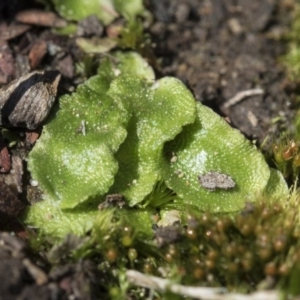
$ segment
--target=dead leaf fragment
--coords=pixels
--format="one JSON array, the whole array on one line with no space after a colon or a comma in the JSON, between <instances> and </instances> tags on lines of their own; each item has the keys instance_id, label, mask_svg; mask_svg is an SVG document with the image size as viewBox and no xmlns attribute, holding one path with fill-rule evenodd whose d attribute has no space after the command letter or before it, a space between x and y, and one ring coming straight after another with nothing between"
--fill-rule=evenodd
<instances>
[{"instance_id":1,"label":"dead leaf fragment","mask_svg":"<svg viewBox=\"0 0 300 300\"><path fill-rule=\"evenodd\" d=\"M24 33L30 29L31 27L31 26L24 24L20 24L12 23L8 26L5 22L1 22L0 25L0 40L9 40L14 38Z\"/></svg>"},{"instance_id":2,"label":"dead leaf fragment","mask_svg":"<svg viewBox=\"0 0 300 300\"><path fill-rule=\"evenodd\" d=\"M15 17L16 20L23 23L35 25L39 26L54 27L60 28L66 26L67 22L54 13L52 12L47 12L40 10L26 10L18 13Z\"/></svg>"},{"instance_id":3,"label":"dead leaf fragment","mask_svg":"<svg viewBox=\"0 0 300 300\"><path fill-rule=\"evenodd\" d=\"M40 63L44 57L47 52L47 43L43 40L36 40L31 49L30 50L28 57L29 56L30 65L32 69L36 69L36 68Z\"/></svg>"}]
</instances>

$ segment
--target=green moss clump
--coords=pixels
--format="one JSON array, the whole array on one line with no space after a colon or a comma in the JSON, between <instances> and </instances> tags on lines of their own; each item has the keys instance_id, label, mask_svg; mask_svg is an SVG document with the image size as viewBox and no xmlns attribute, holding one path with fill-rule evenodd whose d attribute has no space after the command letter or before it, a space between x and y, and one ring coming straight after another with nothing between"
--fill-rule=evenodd
<instances>
[{"instance_id":1,"label":"green moss clump","mask_svg":"<svg viewBox=\"0 0 300 300\"><path fill-rule=\"evenodd\" d=\"M139 287L130 287L124 278L125 269L134 269L144 273L167 278L181 284L195 286L220 286L225 287L230 291L248 293L260 289L276 288L282 290L287 295L296 295L300 293L297 282L300 271L300 232L299 211L300 193L294 191L290 199L285 202L271 202L266 199L261 199L255 203L248 202L240 213L234 217L223 215L217 215L209 212L203 213L188 212L182 225L176 224L161 228L157 228L145 235L145 231L139 224L139 214L148 213L134 209L106 209L96 219L94 228L89 238L69 256L74 260L91 259L98 264L98 268L105 278L107 293L114 291L116 295L125 297L127 293L138 292ZM150 217L149 224L154 221ZM65 257L69 257L65 251ZM150 211L154 214L155 210Z\"/></svg>"}]
</instances>

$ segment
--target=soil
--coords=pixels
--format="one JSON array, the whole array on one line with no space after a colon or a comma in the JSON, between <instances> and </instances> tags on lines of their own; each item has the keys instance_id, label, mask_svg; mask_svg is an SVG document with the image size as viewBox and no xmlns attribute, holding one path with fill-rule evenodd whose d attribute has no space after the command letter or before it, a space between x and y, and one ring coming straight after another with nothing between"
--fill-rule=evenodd
<instances>
[{"instance_id":1,"label":"soil","mask_svg":"<svg viewBox=\"0 0 300 300\"><path fill-rule=\"evenodd\" d=\"M148 0L146 4L154 17L153 23L148 29L155 47L154 52L160 66L157 70L159 77L168 75L177 77L187 84L197 99L223 116L250 139L255 140L261 145L267 136L274 138L284 129L292 130L292 122L295 110L292 85L282 65L278 63L279 57L285 53L287 47L281 38L288 32L295 3L291 0L159 0ZM95 264L87 260L71 264L61 260L55 265L50 263L43 253L37 254L31 251L28 242L28 235L13 218L24 208L27 195L32 193L32 188L24 183L28 178L24 161L26 154L32 148L41 128L34 131L16 130L18 142L13 150L1 144L0 161L2 172L0 184L0 209L2 224L0 235L0 299L104 299L105 285ZM4 85L32 70L59 70L62 75L59 94L72 91L79 81L75 71L75 64L80 58L79 50L75 46L74 39L60 36L51 31L51 27L60 25L63 20L48 16L42 24L32 24L19 14L26 9L44 9L38 2L11 0L0 2L0 84ZM80 27L81 35L104 34L105 30L93 19L82 23ZM241 100L234 105L227 101L239 95ZM7 137L3 134L0 143L7 143ZM4 232L13 230L17 236ZM251 95L239 94L249 90ZM16 174L9 180L10 173ZM11 167L14 171L7 174Z\"/></svg>"},{"instance_id":2,"label":"soil","mask_svg":"<svg viewBox=\"0 0 300 300\"><path fill-rule=\"evenodd\" d=\"M231 124L252 139L257 139L260 145L268 135L273 136L284 126L289 126L288 121L293 117L293 105L290 95L289 84L282 66L278 64L278 59L285 51L285 45L280 38L288 29L290 11L293 7L291 1L254 1L232 0L192 1L151 0L150 4L156 20L150 31L157 46L155 50L156 56L161 58L163 67L162 71L164 75L172 75L178 77L190 87L194 94L195 98L230 120ZM224 104L239 93L247 90L261 88L264 94L244 98L238 103L227 108ZM278 117L282 120L274 124L273 120Z\"/></svg>"}]
</instances>

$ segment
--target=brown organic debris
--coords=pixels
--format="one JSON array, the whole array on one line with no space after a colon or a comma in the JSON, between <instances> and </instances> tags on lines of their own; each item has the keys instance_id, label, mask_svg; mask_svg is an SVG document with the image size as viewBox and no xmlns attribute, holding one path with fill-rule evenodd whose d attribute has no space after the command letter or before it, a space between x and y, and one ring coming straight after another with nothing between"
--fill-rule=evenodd
<instances>
[{"instance_id":1,"label":"brown organic debris","mask_svg":"<svg viewBox=\"0 0 300 300\"><path fill-rule=\"evenodd\" d=\"M10 171L11 167L11 162L9 153L7 148L4 142L1 137L0 142L0 173L6 173Z\"/></svg>"},{"instance_id":2,"label":"brown organic debris","mask_svg":"<svg viewBox=\"0 0 300 300\"><path fill-rule=\"evenodd\" d=\"M182 226L178 223L176 223L176 224L163 227L159 227L155 228L155 241L158 247L163 247L169 244L172 244L177 242L182 239Z\"/></svg>"},{"instance_id":3,"label":"brown organic debris","mask_svg":"<svg viewBox=\"0 0 300 300\"><path fill-rule=\"evenodd\" d=\"M39 137L40 133L36 131L29 131L25 133L26 135L26 142L27 142L32 145L34 144Z\"/></svg>"},{"instance_id":4,"label":"brown organic debris","mask_svg":"<svg viewBox=\"0 0 300 300\"><path fill-rule=\"evenodd\" d=\"M8 186L2 179L0 182L0 223L6 223L8 220L17 216L24 210L26 205L19 199L18 194L16 190L10 186Z\"/></svg>"},{"instance_id":5,"label":"brown organic debris","mask_svg":"<svg viewBox=\"0 0 300 300\"><path fill-rule=\"evenodd\" d=\"M57 64L57 68L63 76L67 77L68 78L73 78L75 74L74 62L72 56L68 54L69 55L66 55L59 60L58 60Z\"/></svg>"},{"instance_id":6,"label":"brown organic debris","mask_svg":"<svg viewBox=\"0 0 300 300\"><path fill-rule=\"evenodd\" d=\"M0 232L0 253L2 253L2 255L0 255L0 258L4 253L5 251L6 255L11 254L11 256L15 257L23 257L26 247L25 243L21 240L10 234L6 232Z\"/></svg>"},{"instance_id":7,"label":"brown organic debris","mask_svg":"<svg viewBox=\"0 0 300 300\"><path fill-rule=\"evenodd\" d=\"M22 190L23 180L23 172L24 174L23 165L23 159L14 153L11 157L11 169L9 173L1 175L7 185L14 187L19 193L21 193L23 189Z\"/></svg>"},{"instance_id":8,"label":"brown organic debris","mask_svg":"<svg viewBox=\"0 0 300 300\"><path fill-rule=\"evenodd\" d=\"M15 72L14 63L15 63L11 49L10 49L8 44L4 41L0 42L0 84L6 84L13 76Z\"/></svg>"},{"instance_id":9,"label":"brown organic debris","mask_svg":"<svg viewBox=\"0 0 300 300\"><path fill-rule=\"evenodd\" d=\"M37 285L42 285L47 283L48 282L48 278L45 272L40 268L31 262L28 258L24 258L22 261L23 264L28 272L34 279Z\"/></svg>"},{"instance_id":10,"label":"brown organic debris","mask_svg":"<svg viewBox=\"0 0 300 300\"><path fill-rule=\"evenodd\" d=\"M31 49L30 50L28 57L29 57L30 65L32 69L36 69L46 54L47 52L47 43L43 40L36 40Z\"/></svg>"},{"instance_id":11,"label":"brown organic debris","mask_svg":"<svg viewBox=\"0 0 300 300\"><path fill-rule=\"evenodd\" d=\"M15 19L20 22L33 25L51 27L55 27L59 28L67 26L67 22L54 13L52 12L47 12L40 10L34 9L30 9L32 10L27 10L19 12L16 16Z\"/></svg>"},{"instance_id":12,"label":"brown organic debris","mask_svg":"<svg viewBox=\"0 0 300 300\"><path fill-rule=\"evenodd\" d=\"M17 54L16 59L16 78L18 78L25 75L29 73L31 69L30 66L29 59L27 55Z\"/></svg>"},{"instance_id":13,"label":"brown organic debris","mask_svg":"<svg viewBox=\"0 0 300 300\"><path fill-rule=\"evenodd\" d=\"M38 127L41 122L46 118L55 100L58 86L61 75L56 71L45 71L41 72L33 72L24 76L19 79L15 80L8 85L0 89L0 99L1 117L0 124L9 127L24 127L32 130Z\"/></svg>"},{"instance_id":14,"label":"brown organic debris","mask_svg":"<svg viewBox=\"0 0 300 300\"><path fill-rule=\"evenodd\" d=\"M30 29L31 27L31 26L24 24L19 24L13 23L9 25L8 26L5 22L1 22L3 23L0 23L0 40L9 40L14 38L24 33Z\"/></svg>"},{"instance_id":15,"label":"brown organic debris","mask_svg":"<svg viewBox=\"0 0 300 300\"><path fill-rule=\"evenodd\" d=\"M103 210L105 209L114 207L123 208L123 207L126 203L125 204L125 199L123 195L121 194L109 194L108 196L107 194L105 201L100 204L99 204L98 208L99 210Z\"/></svg>"},{"instance_id":16,"label":"brown organic debris","mask_svg":"<svg viewBox=\"0 0 300 300\"><path fill-rule=\"evenodd\" d=\"M119 37L119 36L122 31L124 27L124 21L122 20L117 20L115 21L106 27L106 33L108 37L112 39L115 38Z\"/></svg>"},{"instance_id":17,"label":"brown organic debris","mask_svg":"<svg viewBox=\"0 0 300 300\"><path fill-rule=\"evenodd\" d=\"M91 15L86 18L80 21L79 21L77 29L77 35L80 36L95 36L99 37L102 36L104 29L103 25L100 22L97 16L95 15Z\"/></svg>"}]
</instances>

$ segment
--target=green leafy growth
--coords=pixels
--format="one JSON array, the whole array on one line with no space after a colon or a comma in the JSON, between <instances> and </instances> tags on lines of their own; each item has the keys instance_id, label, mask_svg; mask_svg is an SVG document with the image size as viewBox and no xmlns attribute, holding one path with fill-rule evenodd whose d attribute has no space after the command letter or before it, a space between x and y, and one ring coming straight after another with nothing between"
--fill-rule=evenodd
<instances>
[{"instance_id":1,"label":"green leafy growth","mask_svg":"<svg viewBox=\"0 0 300 300\"><path fill-rule=\"evenodd\" d=\"M77 30L77 25L73 23L71 23L67 24L65 27L57 28L53 28L52 30L55 34L64 36L75 35Z\"/></svg>"},{"instance_id":2,"label":"green leafy growth","mask_svg":"<svg viewBox=\"0 0 300 300\"><path fill-rule=\"evenodd\" d=\"M97 210L97 204L101 199L101 195L105 194L113 183L114 178L118 165L112 154L118 149L121 142L125 139L126 131L124 127L128 121L129 115L124 109L122 103L115 101L106 93L113 78L122 73L131 73L146 80L153 80L154 76L153 71L145 61L136 53L120 53L115 53L114 58L104 61L98 71L99 75L91 78L74 93L70 96L65 96L60 99L61 108L56 116L45 127L40 139L29 156L28 166L32 176L37 180L44 193L44 201L29 208L25 217L26 223L36 226L48 234L61 237L69 231L78 234L83 233L90 228ZM91 209L90 204L83 202L94 195L99 197L92 200L94 204ZM44 224L44 220L50 221Z\"/></svg>"},{"instance_id":3,"label":"green leafy growth","mask_svg":"<svg viewBox=\"0 0 300 300\"><path fill-rule=\"evenodd\" d=\"M74 20L76 21L81 20L91 15L96 15L104 24L108 24L112 22L119 14L127 18L135 17L136 15L142 13L144 9L142 0L128 0L124 1L118 0L58 0L52 0L56 10L60 13L60 15L69 20Z\"/></svg>"},{"instance_id":4,"label":"green leafy growth","mask_svg":"<svg viewBox=\"0 0 300 300\"><path fill-rule=\"evenodd\" d=\"M122 15L123 16L128 19L134 19L134 17L143 13L144 9L142 0L125 0L127 1L121 0L114 0L113 2L115 7L117 11L121 13Z\"/></svg>"},{"instance_id":5,"label":"green leafy growth","mask_svg":"<svg viewBox=\"0 0 300 300\"><path fill-rule=\"evenodd\" d=\"M125 141L115 155L119 163L119 170L116 176L114 185L110 191L123 194L131 206L135 205L143 201L145 197L151 192L160 175L160 162L164 143L173 139L181 131L183 126L192 123L195 118L195 101L188 89L178 80L174 78L164 78L151 85L144 81L124 74L113 81L108 94L113 98L120 102L122 101L127 111L131 113L131 117L127 129L129 133Z\"/></svg>"},{"instance_id":6,"label":"green leafy growth","mask_svg":"<svg viewBox=\"0 0 300 300\"><path fill-rule=\"evenodd\" d=\"M282 199L286 199L288 196L287 183L283 176L281 172L275 169L271 168L270 169L270 177L266 187L264 191L264 195L269 198L272 199L276 199L282 201Z\"/></svg>"},{"instance_id":7,"label":"green leafy growth","mask_svg":"<svg viewBox=\"0 0 300 300\"><path fill-rule=\"evenodd\" d=\"M283 63L287 68L287 70L291 78L296 81L299 80L300 72L300 40L299 36L300 28L300 6L298 2L295 2L294 16L291 28L287 35L286 36L288 43L288 50L284 56L281 59Z\"/></svg>"},{"instance_id":8,"label":"green leafy growth","mask_svg":"<svg viewBox=\"0 0 300 300\"><path fill-rule=\"evenodd\" d=\"M116 76L123 73L124 74L131 74L130 76L134 75L136 77L142 78L148 82L151 82L155 80L155 75L153 70L149 65L138 53L134 52L128 52L124 54L125 53L120 51L115 53L114 53L113 57L115 58L117 65L113 70L115 75Z\"/></svg>"},{"instance_id":9,"label":"green leafy growth","mask_svg":"<svg viewBox=\"0 0 300 300\"><path fill-rule=\"evenodd\" d=\"M76 39L76 43L79 47L80 49L86 53L93 54L95 53L100 54L107 53L117 46L117 41L114 39L106 37L102 38L95 37L93 38L78 38Z\"/></svg>"},{"instance_id":10,"label":"green leafy growth","mask_svg":"<svg viewBox=\"0 0 300 300\"><path fill-rule=\"evenodd\" d=\"M126 114L120 110L115 102L105 94L105 88L96 82L101 78L93 78L79 87L76 93L61 98L61 108L57 116L50 124L46 126L41 137L29 158L29 168L34 178L38 179L40 186L52 199L63 200L62 207L73 207L93 195L105 193L113 181L113 177L117 170L117 164L112 155L123 141L126 135L124 124L126 120ZM41 164L42 160L46 163Z\"/></svg>"},{"instance_id":11,"label":"green leafy growth","mask_svg":"<svg viewBox=\"0 0 300 300\"><path fill-rule=\"evenodd\" d=\"M94 207L93 203L84 203L77 208L70 210L62 210L59 205L59 202L49 199L45 199L45 200L37 203L30 207L26 212L23 218L27 224L31 224L39 229L40 234L57 241L65 237L67 234L72 233L80 236L84 235L87 231L91 230L93 226L95 218L98 212Z\"/></svg>"},{"instance_id":12,"label":"green leafy growth","mask_svg":"<svg viewBox=\"0 0 300 300\"><path fill-rule=\"evenodd\" d=\"M290 76L293 80L297 80L299 78L300 74L300 45L295 44L291 44L290 47L289 51L282 59L282 61L288 69L288 71Z\"/></svg>"},{"instance_id":13,"label":"green leafy growth","mask_svg":"<svg viewBox=\"0 0 300 300\"><path fill-rule=\"evenodd\" d=\"M141 20L137 19L130 19L124 27L123 27L117 40L118 46L125 49L131 49L136 51L141 54L145 57L149 58L155 62L155 58L152 49L151 40L149 35L145 34L143 24Z\"/></svg>"},{"instance_id":14,"label":"green leafy growth","mask_svg":"<svg viewBox=\"0 0 300 300\"><path fill-rule=\"evenodd\" d=\"M163 234L156 232L156 239L150 242L144 233L145 227L152 223L149 217L152 211L127 209L123 210L109 209L104 211L96 217L91 235L68 247L67 241L75 238L69 236L57 247L48 252L47 257L57 262L66 262L66 257L72 257L72 262L88 258L100 261L99 267L100 277L107 279L102 282L104 291L108 290L107 282L115 284L117 289L121 289L122 283L121 279L118 275L117 269L131 269L157 276L158 267L168 271L167 276L169 281L191 286L222 286L233 292L247 293L269 286L269 281L272 277L272 288L283 291L286 299L299 295L300 257L299 224L299 193L295 190L289 201L276 202L264 197L254 203L247 203L242 213L230 218L221 214L199 213L185 209L185 226L171 226ZM175 243L170 242L168 237L179 237ZM157 244L165 240L165 246L160 248ZM123 298L132 295L132 288ZM45 254L45 242L42 246ZM49 237L44 238L49 244ZM141 291L136 287L136 293ZM200 262L207 262L204 266ZM178 272L179 268L185 272ZM143 296L137 298L143 299Z\"/></svg>"},{"instance_id":15,"label":"green leafy growth","mask_svg":"<svg viewBox=\"0 0 300 300\"><path fill-rule=\"evenodd\" d=\"M165 151L166 155L162 167L163 178L168 186L177 193L178 196L182 198L185 204L194 206L202 210L210 210L216 212L233 212L241 209L244 205L245 201L253 200L263 193L270 178L270 171L261 153L256 150L254 145L251 145L240 132L232 128L220 117L210 109L198 103L197 106L197 117L195 123L185 127L182 133L165 147ZM235 183L235 187L226 190L222 189L218 189L211 191L200 185L198 177L211 171L215 171L230 176ZM275 195L287 195L287 189L286 184L281 181L271 179L270 183L281 182ZM272 186L267 190L271 192Z\"/></svg>"},{"instance_id":16,"label":"green leafy growth","mask_svg":"<svg viewBox=\"0 0 300 300\"><path fill-rule=\"evenodd\" d=\"M61 209L58 202L50 199L46 199L34 205L29 209L28 209L24 218L26 219L26 223L31 224L39 228L42 235L50 237L58 241L71 233L80 236L94 228L97 232L101 231L102 239L108 234L113 227L113 221L119 220L123 224L129 225L139 230L146 237L151 238L153 234L152 226L153 222L151 217L156 214L156 210L151 208L142 209L128 208L123 208L120 210L112 210L108 209L101 211L95 208L95 198L85 202L73 209ZM107 219L108 215L112 216L108 219Z\"/></svg>"},{"instance_id":17,"label":"green leafy growth","mask_svg":"<svg viewBox=\"0 0 300 300\"><path fill-rule=\"evenodd\" d=\"M102 63L97 76L91 78L78 88L76 93L60 98L60 109L55 117L49 121L34 149L29 156L28 166L33 178L37 180L44 193L45 202L36 205L29 209L25 218L26 222L39 227L43 232L60 237L70 231L77 234L81 234L90 229L97 212L97 207L107 193L122 193L130 206L138 205L144 208L137 219L138 212L123 210L128 219L140 220L150 228L150 216L153 208L167 211L176 209L182 212L189 205L199 210L209 209L214 212L232 212L241 209L247 200L255 200L257 196L263 194L277 198L287 194L287 187L280 173L269 169L262 155L237 130L233 129L221 118L206 107L196 102L189 91L179 80L172 78L164 78L154 83L154 72L138 54L118 52ZM210 191L199 185L198 176L211 171L215 171L229 176L235 181L235 187L231 189Z\"/></svg>"},{"instance_id":18,"label":"green leafy growth","mask_svg":"<svg viewBox=\"0 0 300 300\"><path fill-rule=\"evenodd\" d=\"M170 204L177 200L178 196L171 190L167 188L167 187L163 181L158 181L155 185L151 193L145 197L144 202L139 206L142 207L148 207L159 208L161 212L165 204L168 204L168 208Z\"/></svg>"},{"instance_id":19,"label":"green leafy growth","mask_svg":"<svg viewBox=\"0 0 300 300\"><path fill-rule=\"evenodd\" d=\"M100 74L90 79L78 88L76 93L62 97L60 101L60 110L57 116L45 127L42 135L29 157L29 168L33 178L37 179L44 192L52 199L61 201L61 207L66 208L74 207L91 196L105 194L113 182L118 166L113 154L124 140L127 134L125 128L129 116L127 112L122 109L122 104L115 101L106 94L111 80L115 75L111 64L108 60L99 70ZM118 65L119 74L129 66L124 60L128 59L132 64L132 70L142 75L141 67L135 68L138 64L132 63L134 59L141 61L140 56L133 54L123 55L123 64ZM145 76L153 76L145 64Z\"/></svg>"},{"instance_id":20,"label":"green leafy growth","mask_svg":"<svg viewBox=\"0 0 300 300\"><path fill-rule=\"evenodd\" d=\"M160 69L160 67L156 57L153 51L153 47L150 35L144 32L144 26L143 22L139 19L135 18L136 19L130 19L121 30L119 35L115 40L120 48L125 49L130 49L135 51L142 55L149 63L157 69Z\"/></svg>"},{"instance_id":21,"label":"green leafy growth","mask_svg":"<svg viewBox=\"0 0 300 300\"><path fill-rule=\"evenodd\" d=\"M153 236L153 232L152 227L153 221L151 216L156 214L156 210L148 208L147 209L127 208L123 208L121 209L108 209L98 214L95 220L94 227L94 233L98 234L98 237L102 239L109 234L112 229L116 230L116 221L123 226L129 226L133 229L142 233L144 237L151 239ZM106 218L110 215L109 219Z\"/></svg>"}]
</instances>

